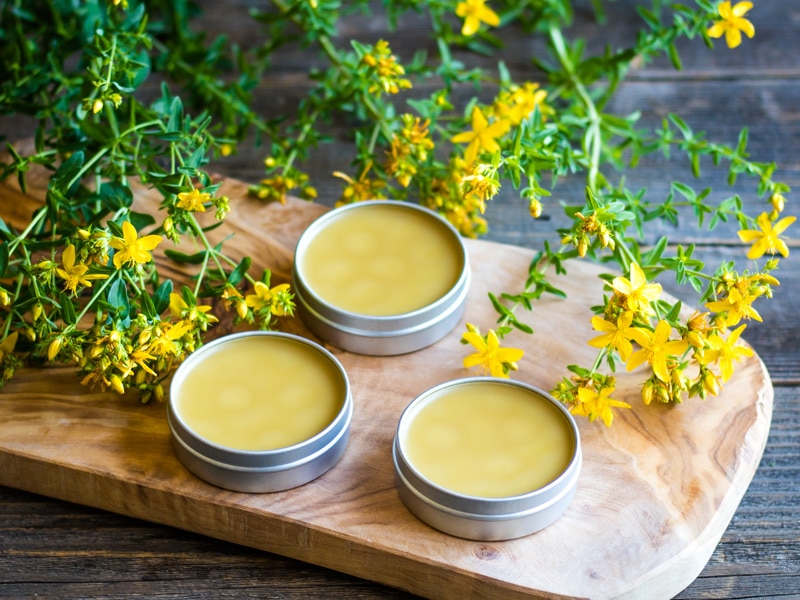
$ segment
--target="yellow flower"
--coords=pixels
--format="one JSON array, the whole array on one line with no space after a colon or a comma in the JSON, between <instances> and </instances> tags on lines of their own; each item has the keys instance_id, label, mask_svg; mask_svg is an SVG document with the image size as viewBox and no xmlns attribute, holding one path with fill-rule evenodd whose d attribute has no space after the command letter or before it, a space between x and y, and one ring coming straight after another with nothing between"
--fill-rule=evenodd
<instances>
[{"instance_id":1,"label":"yellow flower","mask_svg":"<svg viewBox=\"0 0 800 600\"><path fill-rule=\"evenodd\" d=\"M731 289L727 297L721 300L706 303L706 307L717 313L726 313L723 321L726 326L731 326L739 322L743 319L753 319L760 322L763 320L759 314L750 304L758 297L750 294L743 294L737 288Z\"/></svg>"},{"instance_id":2,"label":"yellow flower","mask_svg":"<svg viewBox=\"0 0 800 600\"><path fill-rule=\"evenodd\" d=\"M617 351L622 361L627 361L633 351L633 347L630 341L633 337L633 332L635 328L630 326L633 320L633 312L629 311L624 311L618 318L616 324L594 315L591 320L594 329L604 333L588 341L588 344L593 347L600 348L610 347Z\"/></svg>"},{"instance_id":3,"label":"yellow flower","mask_svg":"<svg viewBox=\"0 0 800 600\"><path fill-rule=\"evenodd\" d=\"M348 184L344 189L340 198L337 203L337 206L358 201L376 199L382 199L387 196L380 190L386 185L384 181L369 179L368 173L372 166L371 162L366 165L357 181L346 174L338 171L333 172L334 176L345 180Z\"/></svg>"},{"instance_id":4,"label":"yellow flower","mask_svg":"<svg viewBox=\"0 0 800 600\"><path fill-rule=\"evenodd\" d=\"M187 304L181 295L173 292L170 296L169 308L171 313L174 317L183 319L187 323L191 324L192 328L196 328L205 331L209 323L216 323L218 320L216 316L207 313L213 308L209 305L191 305Z\"/></svg>"},{"instance_id":5,"label":"yellow flower","mask_svg":"<svg viewBox=\"0 0 800 600\"><path fill-rule=\"evenodd\" d=\"M56 273L65 280L65 288L76 294L78 285L83 285L91 288L91 280L104 279L109 275L101 274L93 274L87 275L89 267L83 264L75 264L76 252L74 245L68 245L62 253L62 267L56 268Z\"/></svg>"},{"instance_id":6,"label":"yellow flower","mask_svg":"<svg viewBox=\"0 0 800 600\"><path fill-rule=\"evenodd\" d=\"M610 427L613 421L614 415L612 408L631 408L630 404L610 398L610 394L614 392L615 388L611 387L606 387L598 392L590 388L582 387L578 389L577 403L570 408L570 412L575 415L588 417L591 423L599 417L607 427Z\"/></svg>"},{"instance_id":7,"label":"yellow flower","mask_svg":"<svg viewBox=\"0 0 800 600\"><path fill-rule=\"evenodd\" d=\"M192 212L205 212L206 208L203 204L211 199L211 195L205 192L200 192L198 189L194 188L189 192L180 192L177 197L178 198L177 207Z\"/></svg>"},{"instance_id":8,"label":"yellow flower","mask_svg":"<svg viewBox=\"0 0 800 600\"><path fill-rule=\"evenodd\" d=\"M547 91L540 88L539 84L527 82L519 86L514 86L501 92L495 100L492 106L493 114L500 118L507 119L514 126L518 125L532 114L537 107L544 116L553 112L551 108L544 103L547 96Z\"/></svg>"},{"instance_id":9,"label":"yellow flower","mask_svg":"<svg viewBox=\"0 0 800 600\"><path fill-rule=\"evenodd\" d=\"M627 371L634 369L646 361L652 366L654 374L662 381L668 383L670 379L668 364L670 358L684 353L690 347L686 340L668 340L673 329L668 322L660 320L653 333L643 329L634 329L633 338L642 348L633 354L627 364Z\"/></svg>"},{"instance_id":10,"label":"yellow flower","mask_svg":"<svg viewBox=\"0 0 800 600\"><path fill-rule=\"evenodd\" d=\"M378 94L382 91L386 93L396 94L402 89L410 89L412 85L410 80L400 77L405 74L405 69L391 52L389 44L386 40L379 40L373 47L371 51L362 57L361 62L373 71L377 78L370 78L374 81L367 90L372 94Z\"/></svg>"},{"instance_id":11,"label":"yellow flower","mask_svg":"<svg viewBox=\"0 0 800 600\"><path fill-rule=\"evenodd\" d=\"M158 235L149 235L139 238L136 229L128 220L122 223L123 238L113 237L107 244L117 251L114 256L113 261L116 268L120 269L127 263L134 265L141 264L145 264L153 260L149 251L158 246L162 240L162 237Z\"/></svg>"},{"instance_id":12,"label":"yellow flower","mask_svg":"<svg viewBox=\"0 0 800 600\"><path fill-rule=\"evenodd\" d=\"M485 339L475 328L468 325L469 330L463 334L463 339L475 348L477 352L464 358L463 363L465 368L480 366L494 377L507 377L508 370L516 370L516 362L523 357L525 351L515 348L501 348L499 340L495 332L490 329Z\"/></svg>"},{"instance_id":13,"label":"yellow flower","mask_svg":"<svg viewBox=\"0 0 800 600\"><path fill-rule=\"evenodd\" d=\"M713 38L718 38L724 35L729 48L734 48L740 45L741 41L741 33L743 32L751 39L755 34L755 29L752 23L747 19L743 17L753 6L752 2L746 1L738 2L735 6L731 7L730 1L726 0L721 3L718 8L719 14L721 18L714 23L707 31L708 35Z\"/></svg>"},{"instance_id":14,"label":"yellow flower","mask_svg":"<svg viewBox=\"0 0 800 600\"><path fill-rule=\"evenodd\" d=\"M496 152L501 148L496 140L506 134L510 128L510 123L506 120L498 120L490 124L479 107L475 106L472 113L471 121L472 131L459 133L451 139L453 143L467 143L468 147L465 153L465 159L467 163L473 163L481 151Z\"/></svg>"},{"instance_id":15,"label":"yellow flower","mask_svg":"<svg viewBox=\"0 0 800 600\"><path fill-rule=\"evenodd\" d=\"M718 335L713 335L708 338L708 342L712 350L707 350L704 359L704 363L719 361L722 382L729 380L734 371L733 363L743 358L753 356L753 350L749 347L736 344L739 338L746 325L742 325L731 332L725 340Z\"/></svg>"},{"instance_id":16,"label":"yellow flower","mask_svg":"<svg viewBox=\"0 0 800 600\"><path fill-rule=\"evenodd\" d=\"M464 19L464 21L461 32L463 36L472 36L478 31L482 22L494 27L500 25L500 18L496 13L485 4L485 0L465 0L456 5L456 15Z\"/></svg>"},{"instance_id":17,"label":"yellow flower","mask_svg":"<svg viewBox=\"0 0 800 600\"><path fill-rule=\"evenodd\" d=\"M756 221L760 230L742 230L738 231L739 238L744 242L754 242L747 254L747 258L752 259L758 259L766 253L774 254L778 252L785 257L789 255L789 250L784 240L779 237L780 234L796 221L796 217L792 216L785 217L773 225L767 213L761 213Z\"/></svg>"},{"instance_id":18,"label":"yellow flower","mask_svg":"<svg viewBox=\"0 0 800 600\"><path fill-rule=\"evenodd\" d=\"M289 290L289 284L281 284L270 289L264 282L257 281L254 286L254 294L250 294L245 297L245 302L248 307L252 308L255 312L267 310L276 316L283 316L288 313L290 301L286 297Z\"/></svg>"},{"instance_id":19,"label":"yellow flower","mask_svg":"<svg viewBox=\"0 0 800 600\"><path fill-rule=\"evenodd\" d=\"M656 283L648 284L645 275L637 263L631 263L630 280L620 276L613 279L612 283L612 287L615 291L626 299L626 304L628 309L634 312L641 312L647 314L651 313L650 303L658 299L661 293L662 289L661 285Z\"/></svg>"},{"instance_id":20,"label":"yellow flower","mask_svg":"<svg viewBox=\"0 0 800 600\"><path fill-rule=\"evenodd\" d=\"M192 332L192 327L190 323L186 321L181 321L174 324L167 321L162 321L152 330L152 341L148 347L148 351L153 353L154 357L166 357L170 355L179 355L181 347L178 341L186 335Z\"/></svg>"}]
</instances>

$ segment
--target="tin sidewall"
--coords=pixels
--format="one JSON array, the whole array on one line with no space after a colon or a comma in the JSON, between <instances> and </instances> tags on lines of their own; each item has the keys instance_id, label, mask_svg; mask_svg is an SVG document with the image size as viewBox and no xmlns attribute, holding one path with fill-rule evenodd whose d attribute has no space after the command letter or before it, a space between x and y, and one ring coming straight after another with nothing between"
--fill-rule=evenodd
<instances>
[{"instance_id":1,"label":"tin sidewall","mask_svg":"<svg viewBox=\"0 0 800 600\"><path fill-rule=\"evenodd\" d=\"M566 511L574 496L582 465L582 455L577 424L564 406L544 391L524 383L488 377L463 378L441 384L422 393L406 407L399 421L392 449L396 485L401 499L410 511L422 521L439 530L454 536L483 541L512 539L534 533L553 523ZM522 388L549 402L561 412L571 431L574 443L573 454L564 471L552 481L538 489L516 496L492 498L464 495L436 484L417 472L405 456L402 442L404 430L422 407L438 397L439 392L455 386L486 382L499 385L509 385Z\"/></svg>"},{"instance_id":2,"label":"tin sidewall","mask_svg":"<svg viewBox=\"0 0 800 600\"><path fill-rule=\"evenodd\" d=\"M456 326L464 312L471 279L471 273L466 247L461 237L452 225L433 211L416 204L374 200L361 202L334 209L315 220L300 237L295 249L292 276L299 316L312 332L329 343L344 350L360 354L382 356L405 354L424 348L440 340ZM376 205L389 205L424 213L449 231L457 245L461 254L462 270L454 286L438 300L415 311L396 315L378 316L354 313L334 306L319 297L307 283L300 269L305 250L318 231L331 221L341 217L342 212L364 208Z\"/></svg>"},{"instance_id":3,"label":"tin sidewall","mask_svg":"<svg viewBox=\"0 0 800 600\"><path fill-rule=\"evenodd\" d=\"M343 454L348 443L353 410L353 403L347 374L335 356L320 345L299 336L278 332L251 331L228 335L208 343L189 356L174 374L167 409L167 417L175 452L179 460L188 470L207 482L228 489L245 492L272 492L296 487L317 478L333 466ZM215 350L217 346L233 343L240 338L257 336L279 338L306 345L322 355L336 368L342 379L345 395L341 408L330 424L320 432L309 438L291 446L263 451L245 451L219 445L200 436L184 423L174 405L175 391L196 362L201 360L203 353Z\"/></svg>"}]
</instances>

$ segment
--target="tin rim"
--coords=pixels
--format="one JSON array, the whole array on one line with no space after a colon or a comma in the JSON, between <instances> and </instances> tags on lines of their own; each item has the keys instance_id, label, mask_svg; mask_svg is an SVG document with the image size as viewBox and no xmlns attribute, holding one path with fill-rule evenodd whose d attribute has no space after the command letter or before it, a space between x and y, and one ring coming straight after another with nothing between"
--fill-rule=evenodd
<instances>
[{"instance_id":1,"label":"tin rim","mask_svg":"<svg viewBox=\"0 0 800 600\"><path fill-rule=\"evenodd\" d=\"M209 342L193 353L178 367L171 382L167 416L174 443L179 446L180 454L205 463L210 466L242 474L267 474L296 469L324 457L326 453L347 442L353 409L349 380L343 367L333 354L318 344L296 335L279 332L259 331L250 331L228 335ZM202 359L203 355L221 346L233 343L240 339L250 337L279 338L303 345L322 355L337 371L343 384L344 394L341 407L336 415L326 427L310 437L288 446L265 450L243 450L222 445L207 439L193 431L184 421L175 405L176 390L196 363Z\"/></svg>"},{"instance_id":2,"label":"tin rim","mask_svg":"<svg viewBox=\"0 0 800 600\"><path fill-rule=\"evenodd\" d=\"M573 417L563 405L541 389L522 382L489 377L474 377L445 382L427 390L415 398L404 410L399 420L392 449L396 481L401 498L413 514L433 527L460 537L475 539L509 539L535 532L550 524L565 511L574 494L582 463L582 456L579 431ZM403 440L408 426L422 408L439 397L441 392L458 386L485 383L513 386L524 389L548 402L560 412L569 428L573 443L572 453L567 465L559 475L544 485L521 494L501 497L488 497L465 494L447 488L428 479L415 468L403 450Z\"/></svg>"},{"instance_id":3,"label":"tin rim","mask_svg":"<svg viewBox=\"0 0 800 600\"><path fill-rule=\"evenodd\" d=\"M324 214L311 223L301 236L295 248L292 274L293 285L301 316L312 331L324 339L346 350L380 354L397 354L419 349L437 341L455 326L465 307L471 276L467 251L463 240L454 227L435 212L417 204L385 200L369 200L337 208ZM391 315L369 315L348 310L334 305L320 297L307 282L302 271L301 263L308 246L319 231L351 210L363 210L373 206L385 206L400 207L405 210L414 210L425 215L447 230L458 248L461 271L458 278L448 291L432 302L415 310ZM404 340L394 349L385 343L391 340Z\"/></svg>"}]
</instances>

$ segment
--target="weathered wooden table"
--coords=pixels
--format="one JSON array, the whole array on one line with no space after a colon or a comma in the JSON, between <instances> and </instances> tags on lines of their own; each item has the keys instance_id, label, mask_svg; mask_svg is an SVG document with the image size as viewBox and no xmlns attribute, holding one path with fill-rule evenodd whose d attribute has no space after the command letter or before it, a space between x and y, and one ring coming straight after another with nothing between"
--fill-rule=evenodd
<instances>
[{"instance_id":1,"label":"weathered wooden table","mask_svg":"<svg viewBox=\"0 0 800 600\"><path fill-rule=\"evenodd\" d=\"M108 598L142 596L157 598L407 598L406 593L293 560L175 529L0 487L0 598ZM796 231L791 230L793 255L782 263L777 298L760 306L765 324L749 323L745 336L768 366L775 390L773 421L763 460L728 529L703 573L678 598L797 598L800 587L800 346L800 251ZM800 73L796 32L800 24L800 9L791 2L759 3L751 13L758 35L732 52L719 43L712 53L699 42L683 45L684 71L676 73L662 60L634 71L619 92L613 109L621 114L640 109L645 123L657 123L668 111L677 110L696 130L705 130L709 138L733 143L742 124L750 128L750 151L755 159L777 161L781 178L797 189L800 184L800 118ZM540 223L525 218L525 207L506 193L487 209L491 240L531 247L550 234L559 209L548 206ZM279 113L303 94L296 73L307 65L302 56L290 56L263 85L258 106L267 113ZM620 44L629 39L636 19L632 1L622 0L609 4L610 22L603 30L591 29L585 15L579 15L576 27L583 30L590 45ZM674 244L697 244L697 254L705 261L735 260L742 253L731 237L699 235L688 228L668 232ZM257 32L246 20L245 2L227 3L224 9L205 1L209 31L226 30L243 43ZM322 201L330 204L338 194L338 183L328 175L334 170L347 170L346 154L338 142L320 150L313 167ZM690 179L682 165L653 160L641 166L632 177L654 190L667 189L671 179ZM261 149L247 150L216 165L220 173L246 181L257 181L261 175ZM423 43L411 26L402 34L387 34L399 55ZM383 34L363 20L346 34L373 41ZM12 139L28 135L24 123L2 119L0 131ZM510 39L508 44L520 47L513 69L524 70L529 51L523 50L524 40ZM706 170L702 179L724 194L724 174ZM579 181L558 187L559 197L582 193ZM789 194L789 211L797 214L796 198Z\"/></svg>"}]
</instances>

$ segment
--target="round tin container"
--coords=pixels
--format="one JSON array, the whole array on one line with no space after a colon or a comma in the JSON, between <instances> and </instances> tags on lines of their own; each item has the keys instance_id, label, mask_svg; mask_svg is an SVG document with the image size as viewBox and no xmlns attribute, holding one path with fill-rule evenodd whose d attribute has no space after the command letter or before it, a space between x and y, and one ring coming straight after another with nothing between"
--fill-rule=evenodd
<instances>
[{"instance_id":1,"label":"round tin container","mask_svg":"<svg viewBox=\"0 0 800 600\"><path fill-rule=\"evenodd\" d=\"M579 435L574 419L563 405L541 390L520 382L487 377L456 380L433 387L413 400L401 415L393 446L395 480L400 497L409 510L422 521L447 534L472 540L493 541L517 538L540 530L554 522L566 510L574 495L582 463ZM548 448L558 448L558 459L554 461L547 450L528 465L537 464L527 486L527 472L519 483L517 465L504 452L515 452L526 445L534 455ZM503 397L508 396L525 410L521 413L504 412L517 417L493 417L489 414L496 409L502 413L510 406ZM475 419L474 423L459 420L457 412ZM534 409L542 414L531 418L525 411ZM516 487L508 494L510 479ZM532 428L536 433L532 435L525 427Z\"/></svg>"},{"instance_id":2,"label":"round tin container","mask_svg":"<svg viewBox=\"0 0 800 600\"><path fill-rule=\"evenodd\" d=\"M176 455L187 469L205 481L230 490L255 493L280 491L302 485L320 476L332 467L342 455L348 442L353 405L348 378L339 361L328 351L315 343L291 334L255 331L225 336L208 343L190 355L175 372L171 383L168 407L168 422ZM284 358L269 359L255 367L242 357L255 356L251 361L261 361L260 351L276 354ZM216 369L222 374L210 375Z\"/></svg>"},{"instance_id":3,"label":"round tin container","mask_svg":"<svg viewBox=\"0 0 800 600\"><path fill-rule=\"evenodd\" d=\"M355 203L334 209L314 221L300 237L294 253L293 282L299 314L308 327L322 339L341 349L365 355L398 355L418 350L437 342L457 325L465 307L471 275L465 246L457 231L436 213L418 205L404 202L375 200ZM408 298L409 306L403 306L404 296L422 289L423 274L426 283L435 286L425 291L426 298ZM362 254L350 263L345 251ZM338 242L324 241L335 235L340 236ZM398 301L392 306L387 300Z\"/></svg>"}]
</instances>

